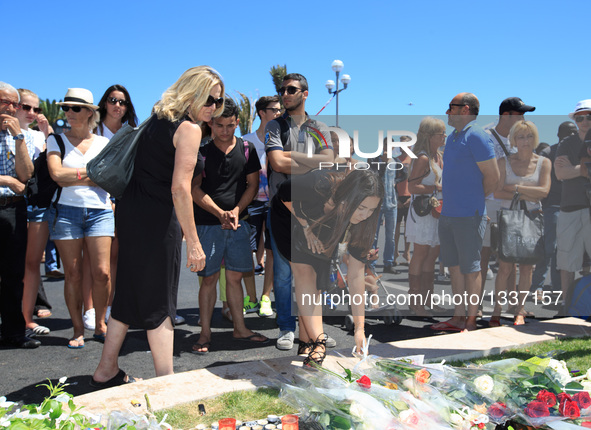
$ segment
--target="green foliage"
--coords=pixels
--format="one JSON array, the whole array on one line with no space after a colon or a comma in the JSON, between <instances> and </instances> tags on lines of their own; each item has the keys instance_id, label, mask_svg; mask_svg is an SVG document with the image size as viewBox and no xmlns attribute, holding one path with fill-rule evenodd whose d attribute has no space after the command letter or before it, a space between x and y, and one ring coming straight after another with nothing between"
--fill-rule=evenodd
<instances>
[{"instance_id":1,"label":"green foliage","mask_svg":"<svg viewBox=\"0 0 591 430\"><path fill-rule=\"evenodd\" d=\"M270 70L270 72L275 89L277 93L278 93L283 81L284 76L287 74L286 65L280 66L282 65L278 65L276 66L272 66Z\"/></svg>"},{"instance_id":2,"label":"green foliage","mask_svg":"<svg viewBox=\"0 0 591 430\"><path fill-rule=\"evenodd\" d=\"M251 99L243 93L236 91L239 95L237 102L237 106L239 107L240 111L238 116L241 135L244 135L252 131L252 126L255 116L255 102L257 101Z\"/></svg>"},{"instance_id":3,"label":"green foliage","mask_svg":"<svg viewBox=\"0 0 591 430\"><path fill-rule=\"evenodd\" d=\"M65 113L61 110L59 105L56 104L59 103L55 100L49 101L51 100L47 99L43 101L40 101L40 107L44 116L46 117L49 123L53 127L55 127L55 124L58 119L65 119Z\"/></svg>"}]
</instances>

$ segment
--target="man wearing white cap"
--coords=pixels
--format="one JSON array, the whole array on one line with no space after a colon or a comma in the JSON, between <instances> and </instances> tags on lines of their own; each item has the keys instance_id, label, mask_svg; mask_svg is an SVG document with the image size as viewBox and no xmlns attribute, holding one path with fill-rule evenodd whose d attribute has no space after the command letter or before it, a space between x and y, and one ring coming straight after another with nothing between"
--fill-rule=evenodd
<instances>
[{"instance_id":1,"label":"man wearing white cap","mask_svg":"<svg viewBox=\"0 0 591 430\"><path fill-rule=\"evenodd\" d=\"M577 103L574 112L570 113L569 117L574 120L578 128L578 133L564 139L558 147L554 165L557 179L562 180L562 192L557 227L557 267L561 272L562 294L565 301L573 285L575 272L581 270L584 250L591 255L591 224L590 203L586 193L585 187L589 182L587 170L581 167L581 153L583 149L583 142L586 134L591 127L591 98Z\"/></svg>"}]
</instances>

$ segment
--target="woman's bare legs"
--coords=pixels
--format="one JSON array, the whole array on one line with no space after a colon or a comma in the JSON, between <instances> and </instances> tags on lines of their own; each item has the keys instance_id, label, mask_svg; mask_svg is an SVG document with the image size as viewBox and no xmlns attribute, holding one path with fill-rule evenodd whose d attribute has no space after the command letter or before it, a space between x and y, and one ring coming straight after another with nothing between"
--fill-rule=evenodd
<instances>
[{"instance_id":1,"label":"woman's bare legs","mask_svg":"<svg viewBox=\"0 0 591 430\"><path fill-rule=\"evenodd\" d=\"M92 284L92 298L95 309L96 324L95 329L95 334L106 334L107 328L105 323L106 309L110 294L110 254L112 237L106 236L101 236L99 237L86 237L85 242L87 246L93 283Z\"/></svg>"}]
</instances>

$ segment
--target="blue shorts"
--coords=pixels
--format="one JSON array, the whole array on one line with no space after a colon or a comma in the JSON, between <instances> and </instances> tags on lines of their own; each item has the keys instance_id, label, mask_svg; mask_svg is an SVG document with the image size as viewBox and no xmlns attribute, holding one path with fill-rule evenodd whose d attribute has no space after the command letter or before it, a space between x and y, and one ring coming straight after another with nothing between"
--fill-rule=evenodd
<instances>
[{"instance_id":1,"label":"blue shorts","mask_svg":"<svg viewBox=\"0 0 591 430\"><path fill-rule=\"evenodd\" d=\"M446 267L460 266L460 270L462 274L467 274L480 271L480 253L487 222L487 215L477 215L470 217L449 217L441 215L439 221L440 257L442 264Z\"/></svg>"},{"instance_id":2,"label":"blue shorts","mask_svg":"<svg viewBox=\"0 0 591 430\"><path fill-rule=\"evenodd\" d=\"M38 208L37 206L33 206L29 205L27 208L27 218L29 222L35 222L40 223L48 220L49 212L48 208Z\"/></svg>"},{"instance_id":3,"label":"blue shorts","mask_svg":"<svg viewBox=\"0 0 591 430\"><path fill-rule=\"evenodd\" d=\"M56 217L56 209L51 205L48 218L50 237L53 240L69 240L80 239L86 237L114 237L114 217L112 209L101 209L77 207L57 204L57 220Z\"/></svg>"},{"instance_id":4,"label":"blue shorts","mask_svg":"<svg viewBox=\"0 0 591 430\"><path fill-rule=\"evenodd\" d=\"M220 225L198 225L196 230L204 252L206 256L206 264L204 270L198 272L198 276L209 277L219 271L223 260L226 270L241 272L250 272L253 268L252 252L250 246L250 226L246 221L240 220L240 226L236 231L232 230L222 229Z\"/></svg>"}]
</instances>

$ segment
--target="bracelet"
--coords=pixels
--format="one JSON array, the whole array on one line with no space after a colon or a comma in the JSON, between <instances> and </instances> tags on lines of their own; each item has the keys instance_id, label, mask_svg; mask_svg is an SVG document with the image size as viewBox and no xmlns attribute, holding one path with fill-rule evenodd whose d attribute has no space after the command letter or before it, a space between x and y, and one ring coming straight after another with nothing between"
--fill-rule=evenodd
<instances>
[{"instance_id":1,"label":"bracelet","mask_svg":"<svg viewBox=\"0 0 591 430\"><path fill-rule=\"evenodd\" d=\"M516 185L515 189L515 193L518 193L518 185Z\"/></svg>"},{"instance_id":2,"label":"bracelet","mask_svg":"<svg viewBox=\"0 0 591 430\"><path fill-rule=\"evenodd\" d=\"M80 180L82 179L79 168L76 168L77 174L77 179Z\"/></svg>"},{"instance_id":3,"label":"bracelet","mask_svg":"<svg viewBox=\"0 0 591 430\"><path fill-rule=\"evenodd\" d=\"M302 226L303 229L306 230L310 228L310 226L307 222L306 225Z\"/></svg>"}]
</instances>

